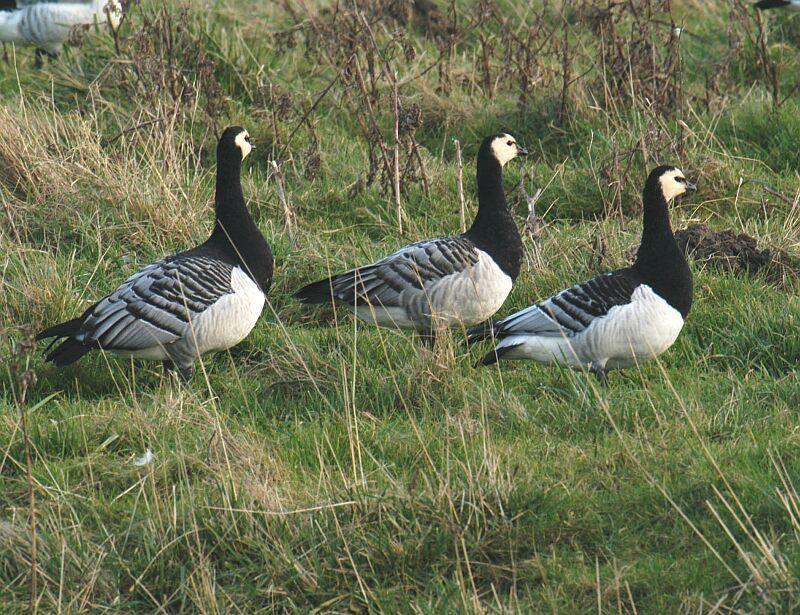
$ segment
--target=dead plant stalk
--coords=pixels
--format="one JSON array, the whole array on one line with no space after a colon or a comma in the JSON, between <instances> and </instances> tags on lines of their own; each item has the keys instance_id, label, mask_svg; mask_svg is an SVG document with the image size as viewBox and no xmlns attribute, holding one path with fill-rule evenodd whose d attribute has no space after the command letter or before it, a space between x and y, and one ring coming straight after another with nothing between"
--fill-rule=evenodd
<instances>
[{"instance_id":1,"label":"dead plant stalk","mask_svg":"<svg viewBox=\"0 0 800 615\"><path fill-rule=\"evenodd\" d=\"M27 488L28 493L30 537L30 558L31 574L29 604L29 612L38 613L37 583L38 579L36 515L36 504L29 433L27 421L26 400L28 388L36 382L36 373L28 368L28 357L35 344L31 333L27 331L14 350L15 359L12 365L12 374L19 385L18 405L20 417L20 424L24 445ZM20 374L20 366L24 366Z\"/></svg>"},{"instance_id":2,"label":"dead plant stalk","mask_svg":"<svg viewBox=\"0 0 800 615\"><path fill-rule=\"evenodd\" d=\"M392 80L392 91L393 123L394 152L393 167L393 188L396 210L398 229L399 234L403 236L402 207L400 197L400 166L399 162L400 150L399 127L399 112L397 82L397 75L395 74Z\"/></svg>"},{"instance_id":3,"label":"dead plant stalk","mask_svg":"<svg viewBox=\"0 0 800 615\"><path fill-rule=\"evenodd\" d=\"M462 232L466 232L465 203L465 199L463 185L463 169L461 149L461 145L459 140L454 140L455 152L457 171L457 186L460 209L460 224Z\"/></svg>"},{"instance_id":4,"label":"dead plant stalk","mask_svg":"<svg viewBox=\"0 0 800 615\"><path fill-rule=\"evenodd\" d=\"M35 614L38 610L37 587L37 579L38 575L37 560L36 505L32 471L32 462L30 450L30 441L27 426L25 400L28 387L32 383L33 372L27 370L23 373L20 383L20 392L19 407L22 432L25 446L26 470L26 477L28 490L30 531L31 537L31 575L30 598L30 611Z\"/></svg>"},{"instance_id":5,"label":"dead plant stalk","mask_svg":"<svg viewBox=\"0 0 800 615\"><path fill-rule=\"evenodd\" d=\"M295 238L295 230L296 224L295 215L289 203L284 186L284 180L278 163L275 159L269 162L272 169L272 173L275 179L277 195L283 211L284 226L293 242Z\"/></svg>"}]
</instances>

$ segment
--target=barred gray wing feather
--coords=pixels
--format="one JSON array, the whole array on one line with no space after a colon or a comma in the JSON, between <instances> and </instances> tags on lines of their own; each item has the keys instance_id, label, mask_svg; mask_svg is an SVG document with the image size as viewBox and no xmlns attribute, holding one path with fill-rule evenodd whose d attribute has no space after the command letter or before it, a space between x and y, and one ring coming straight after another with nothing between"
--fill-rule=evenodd
<instances>
[{"instance_id":1,"label":"barred gray wing feather","mask_svg":"<svg viewBox=\"0 0 800 615\"><path fill-rule=\"evenodd\" d=\"M190 321L232 290L231 281L232 265L215 259L201 256L181 256L163 260L148 266L129 278L113 293L98 303L86 317L76 338L85 344L96 344L107 350L132 351L171 344L190 332Z\"/></svg>"},{"instance_id":2,"label":"barred gray wing feather","mask_svg":"<svg viewBox=\"0 0 800 615\"><path fill-rule=\"evenodd\" d=\"M599 276L565 290L536 305L531 306L507 317L494 325L494 336L500 338L512 335L529 334L544 336L572 336L585 330L594 320L605 316L616 306L630 303L633 292L639 283L629 270L621 270Z\"/></svg>"},{"instance_id":3,"label":"barred gray wing feather","mask_svg":"<svg viewBox=\"0 0 800 615\"><path fill-rule=\"evenodd\" d=\"M402 306L402 294L410 290L423 290L428 285L450 275L465 271L478 262L479 254L473 243L461 236L423 241L412 244L374 263L336 276L322 282L330 286L335 300L352 305L377 304L385 306Z\"/></svg>"}]
</instances>

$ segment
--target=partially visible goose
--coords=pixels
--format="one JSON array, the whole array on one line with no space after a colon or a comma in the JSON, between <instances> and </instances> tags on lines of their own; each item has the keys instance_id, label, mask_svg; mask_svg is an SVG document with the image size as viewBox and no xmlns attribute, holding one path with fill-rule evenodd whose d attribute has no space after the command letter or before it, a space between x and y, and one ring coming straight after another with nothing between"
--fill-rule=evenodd
<instances>
[{"instance_id":1,"label":"partially visible goose","mask_svg":"<svg viewBox=\"0 0 800 615\"><path fill-rule=\"evenodd\" d=\"M437 326L471 325L489 318L502 306L519 272L523 250L520 235L506 204L502 182L502 168L511 160L528 152L518 145L514 137L505 132L486 137L480 147L477 159L478 212L470 229L462 235L422 241L409 245L378 261L308 285L297 291L293 296L306 304L334 303L353 308L358 317L373 325L417 330L429 341L433 341Z\"/></svg>"},{"instance_id":2,"label":"partially visible goose","mask_svg":"<svg viewBox=\"0 0 800 615\"><path fill-rule=\"evenodd\" d=\"M217 145L216 222L210 238L196 248L171 256L147 266L129 278L114 292L89 308L79 317L44 330L36 338L67 338L47 355L46 360L62 366L72 363L91 350L100 349L124 356L165 361L168 367L175 366L186 381L193 373L195 360L200 354L228 349L242 341L252 330L261 313L272 278L273 259L270 247L252 219L244 200L240 179L241 163L253 148L247 131L240 127L229 127L223 133Z\"/></svg>"},{"instance_id":3,"label":"partially visible goose","mask_svg":"<svg viewBox=\"0 0 800 615\"><path fill-rule=\"evenodd\" d=\"M36 46L36 66L41 66L42 55L46 54L52 58L56 57L65 43L69 41L74 28L93 24L108 25L115 30L119 26L122 16L122 3L118 0L48 0L0 0L0 42Z\"/></svg>"},{"instance_id":4,"label":"partially visible goose","mask_svg":"<svg viewBox=\"0 0 800 615\"><path fill-rule=\"evenodd\" d=\"M753 5L756 9L764 10L776 8L785 8L792 11L796 11L800 12L800 0L761 0Z\"/></svg>"},{"instance_id":5,"label":"partially visible goose","mask_svg":"<svg viewBox=\"0 0 800 615\"><path fill-rule=\"evenodd\" d=\"M470 331L471 342L492 337L499 341L480 363L487 366L500 360L529 359L544 363L556 363L576 368L588 367L604 382L607 370L622 368L653 358L667 350L676 340L692 305L693 291L692 276L684 254L677 245L670 225L668 203L677 196L695 188L677 167L661 166L651 172L644 188L643 233L635 261L632 266L601 275L562 291L546 300L515 313L487 327L479 326Z\"/></svg>"}]
</instances>

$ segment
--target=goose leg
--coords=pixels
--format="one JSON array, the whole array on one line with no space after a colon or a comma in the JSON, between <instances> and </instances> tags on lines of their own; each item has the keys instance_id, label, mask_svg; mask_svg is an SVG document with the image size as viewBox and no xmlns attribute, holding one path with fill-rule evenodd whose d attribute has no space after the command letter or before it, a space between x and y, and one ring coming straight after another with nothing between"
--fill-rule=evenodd
<instances>
[{"instance_id":1,"label":"goose leg","mask_svg":"<svg viewBox=\"0 0 800 615\"><path fill-rule=\"evenodd\" d=\"M606 371L603 366L597 365L593 365L591 369L597 378L600 385L604 387L608 386L608 376Z\"/></svg>"},{"instance_id":2,"label":"goose leg","mask_svg":"<svg viewBox=\"0 0 800 615\"><path fill-rule=\"evenodd\" d=\"M195 369L193 363L189 364L181 365L178 366L178 373L182 381L186 383L190 381L194 373Z\"/></svg>"},{"instance_id":3,"label":"goose leg","mask_svg":"<svg viewBox=\"0 0 800 615\"><path fill-rule=\"evenodd\" d=\"M179 359L174 357L162 361L163 368L168 372L173 372L177 374L183 382L188 382L192 377L195 370L193 360L189 362L183 362Z\"/></svg>"},{"instance_id":4,"label":"goose leg","mask_svg":"<svg viewBox=\"0 0 800 615\"><path fill-rule=\"evenodd\" d=\"M421 330L419 334L422 339L429 348L434 348L435 345L436 335L435 329L432 327L422 331Z\"/></svg>"},{"instance_id":5,"label":"goose leg","mask_svg":"<svg viewBox=\"0 0 800 615\"><path fill-rule=\"evenodd\" d=\"M43 68L44 60L45 55L51 61L58 59L58 52L51 52L41 48L37 48L35 51L35 68L39 69Z\"/></svg>"}]
</instances>

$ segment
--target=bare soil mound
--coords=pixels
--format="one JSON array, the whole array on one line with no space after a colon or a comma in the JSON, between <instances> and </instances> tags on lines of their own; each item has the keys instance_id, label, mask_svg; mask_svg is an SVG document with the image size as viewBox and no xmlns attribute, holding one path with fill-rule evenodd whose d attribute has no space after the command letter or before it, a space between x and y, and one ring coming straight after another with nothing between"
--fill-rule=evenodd
<instances>
[{"instance_id":1,"label":"bare soil mound","mask_svg":"<svg viewBox=\"0 0 800 615\"><path fill-rule=\"evenodd\" d=\"M746 234L738 234L731 229L716 231L703 224L696 224L675 232L676 241L689 258L717 269L750 275L757 275L776 283L783 283L790 279L797 279L800 274L800 262L783 250L776 248L759 249L756 239Z\"/></svg>"}]
</instances>

